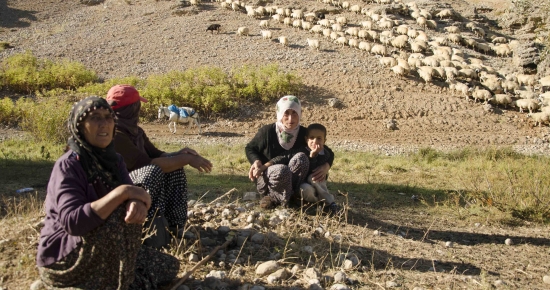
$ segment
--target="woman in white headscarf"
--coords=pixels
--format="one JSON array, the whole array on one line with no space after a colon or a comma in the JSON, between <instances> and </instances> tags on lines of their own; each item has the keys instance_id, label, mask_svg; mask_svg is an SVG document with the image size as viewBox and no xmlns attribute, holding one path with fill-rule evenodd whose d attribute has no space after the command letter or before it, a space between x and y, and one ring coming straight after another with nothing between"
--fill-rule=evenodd
<instances>
[{"instance_id":1,"label":"woman in white headscarf","mask_svg":"<svg viewBox=\"0 0 550 290\"><path fill-rule=\"evenodd\" d=\"M245 153L251 165L249 172L249 178L254 181L260 194L265 195L259 204L264 208L269 208L279 205L287 206L292 196L297 192L307 176L309 165L308 156L303 153L295 154L288 165L278 164L267 167L263 165L275 157L282 155L306 146L305 137L308 129L300 125L301 113L301 105L299 99L294 96L285 96L276 103L277 122L261 127L255 136L245 147ZM315 169L312 174L314 181L324 181L333 161L332 157L329 162Z\"/></svg>"}]
</instances>

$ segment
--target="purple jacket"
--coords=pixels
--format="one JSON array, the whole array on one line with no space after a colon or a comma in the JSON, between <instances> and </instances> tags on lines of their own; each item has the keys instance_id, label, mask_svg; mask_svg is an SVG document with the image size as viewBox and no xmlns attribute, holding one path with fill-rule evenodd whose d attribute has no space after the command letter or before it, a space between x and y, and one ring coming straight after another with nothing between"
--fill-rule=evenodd
<instances>
[{"instance_id":1,"label":"purple jacket","mask_svg":"<svg viewBox=\"0 0 550 290\"><path fill-rule=\"evenodd\" d=\"M91 202L95 201L106 195L110 191L100 182L92 184L88 182L85 172L77 158L77 154L70 150L56 161L48 184L45 205L46 215L39 242L37 254L37 266L41 267L53 264L66 256L81 242L81 237L105 222L91 209ZM122 157L119 155L119 167L122 179L122 184L133 184L130 178Z\"/></svg>"}]
</instances>

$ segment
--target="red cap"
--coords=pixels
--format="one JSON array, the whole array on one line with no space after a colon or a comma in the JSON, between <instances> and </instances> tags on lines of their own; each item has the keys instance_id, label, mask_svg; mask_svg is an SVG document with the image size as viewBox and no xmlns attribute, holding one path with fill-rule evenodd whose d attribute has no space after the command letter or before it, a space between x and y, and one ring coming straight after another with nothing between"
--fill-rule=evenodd
<instances>
[{"instance_id":1,"label":"red cap","mask_svg":"<svg viewBox=\"0 0 550 290\"><path fill-rule=\"evenodd\" d=\"M138 91L134 87L130 85L115 85L108 91L106 99L111 106L114 110L125 106L130 105L138 101L148 102L148 100L140 96Z\"/></svg>"}]
</instances>

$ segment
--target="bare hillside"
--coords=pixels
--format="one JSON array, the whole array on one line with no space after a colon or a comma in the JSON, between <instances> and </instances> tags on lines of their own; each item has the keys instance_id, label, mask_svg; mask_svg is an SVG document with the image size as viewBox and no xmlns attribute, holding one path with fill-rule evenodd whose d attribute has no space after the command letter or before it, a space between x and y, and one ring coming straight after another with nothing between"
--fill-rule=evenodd
<instances>
[{"instance_id":1,"label":"bare hillside","mask_svg":"<svg viewBox=\"0 0 550 290\"><path fill-rule=\"evenodd\" d=\"M207 65L219 66L227 70L245 64L277 63L284 69L299 74L310 89L301 97L305 105L304 123L319 122L328 124L333 145L347 144L392 145L408 149L424 146L447 148L469 145L512 145L527 152L548 152L548 127L534 127L525 114L513 109L496 108L490 113L478 102L468 101L459 93L448 89L448 85L442 79L426 84L415 72L404 78L397 77L374 56L347 46L342 47L322 36L271 21L269 28L274 36L272 40L261 39L259 23L260 19L248 17L245 12L222 8L219 3L205 2L197 7L191 7L172 1L125 1L111 0L95 6L87 6L72 2L56 1L8 1L1 18L3 28L0 34L0 40L8 42L15 48L1 52L2 57L31 49L38 57L63 58L80 61L106 78L133 75L145 77L152 74ZM517 38L513 30L503 31L495 15L502 15L511 4L503 1L417 1L419 7L436 12L446 8L453 9L458 16L453 19L435 19L438 23L437 30L425 30L430 38L445 36L443 28L452 24L463 28L466 22L473 20L489 32L513 39ZM218 130L229 131L246 137L255 130L248 129L273 120L272 107L267 107L264 112L251 111L240 116L230 129L215 125L215 120L206 121L212 125L210 132ZM358 26L365 16L315 1L300 1L282 0L275 3L281 7L300 8L307 12L322 10L333 11L326 18L346 17L350 26ZM450 45L464 50L467 56L482 59L485 64L499 71L515 71L511 57L499 57L478 52L460 45ZM412 27L422 29L407 15L396 14L395 18ZM307 37L320 39L320 51L309 49L306 41ZM206 27L213 23L222 24L220 34L206 33ZM251 35L243 37L235 34L239 26L248 26ZM342 108L331 108L326 101L331 98L342 100ZM282 35L288 36L290 46L285 49L275 38ZM406 57L411 52L394 49L393 54ZM391 119L395 120L396 130L388 130L386 124ZM380 9L379 4L364 4L365 8ZM464 34L474 37L472 33L465 30ZM165 132L160 126L159 133Z\"/></svg>"}]
</instances>

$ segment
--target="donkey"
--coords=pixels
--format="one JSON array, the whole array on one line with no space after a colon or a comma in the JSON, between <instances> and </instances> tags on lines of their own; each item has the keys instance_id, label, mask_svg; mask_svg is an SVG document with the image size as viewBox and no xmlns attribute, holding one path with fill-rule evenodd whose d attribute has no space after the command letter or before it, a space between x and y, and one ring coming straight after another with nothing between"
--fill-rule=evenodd
<instances>
[{"instance_id":1,"label":"donkey","mask_svg":"<svg viewBox=\"0 0 550 290\"><path fill-rule=\"evenodd\" d=\"M169 122L168 126L170 131L175 134L176 132L176 122L183 123L188 123L188 127L191 127L194 122L198 128L199 136L201 133L199 115L193 108L187 107L178 107L180 114L177 113L169 109L169 107L165 107L161 105L158 110L158 120L165 116L169 118ZM173 124L173 130L171 129Z\"/></svg>"}]
</instances>

